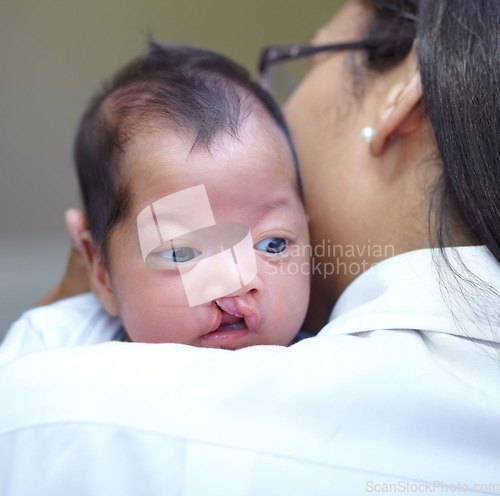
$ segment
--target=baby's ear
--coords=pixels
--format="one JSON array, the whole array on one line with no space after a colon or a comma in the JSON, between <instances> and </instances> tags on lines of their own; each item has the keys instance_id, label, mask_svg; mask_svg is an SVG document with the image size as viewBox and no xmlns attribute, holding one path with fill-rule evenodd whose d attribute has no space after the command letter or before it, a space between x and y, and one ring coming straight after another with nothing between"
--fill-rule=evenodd
<instances>
[{"instance_id":1,"label":"baby's ear","mask_svg":"<svg viewBox=\"0 0 500 496\"><path fill-rule=\"evenodd\" d=\"M91 289L106 310L113 316L118 316L119 314L114 293L112 288L108 269L103 259L102 255L93 238L89 230L84 230L79 235L82 249L82 253L88 272Z\"/></svg>"}]
</instances>

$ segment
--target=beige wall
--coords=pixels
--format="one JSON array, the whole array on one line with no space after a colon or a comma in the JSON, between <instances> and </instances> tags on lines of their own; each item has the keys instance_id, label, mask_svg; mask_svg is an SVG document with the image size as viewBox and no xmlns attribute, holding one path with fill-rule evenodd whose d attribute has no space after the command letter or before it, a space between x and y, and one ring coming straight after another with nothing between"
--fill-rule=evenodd
<instances>
[{"instance_id":1,"label":"beige wall","mask_svg":"<svg viewBox=\"0 0 500 496\"><path fill-rule=\"evenodd\" d=\"M63 225L63 213L66 208L80 205L71 160L71 143L76 122L87 100L94 90L121 65L141 52L148 33L161 40L201 45L225 53L252 69L260 46L271 43L306 41L317 28L328 19L339 2L335 0L246 0L0 0L0 296L0 335L22 310L27 308L63 271L68 244Z\"/></svg>"}]
</instances>

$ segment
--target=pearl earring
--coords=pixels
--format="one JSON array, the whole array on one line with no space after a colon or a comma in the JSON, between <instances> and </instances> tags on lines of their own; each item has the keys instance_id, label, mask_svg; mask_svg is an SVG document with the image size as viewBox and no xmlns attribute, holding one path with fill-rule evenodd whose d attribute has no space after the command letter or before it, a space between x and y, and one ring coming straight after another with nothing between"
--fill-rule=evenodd
<instances>
[{"instance_id":1,"label":"pearl earring","mask_svg":"<svg viewBox=\"0 0 500 496\"><path fill-rule=\"evenodd\" d=\"M366 126L361 132L361 137L365 142L370 143L373 139L375 135L375 129L369 126Z\"/></svg>"}]
</instances>

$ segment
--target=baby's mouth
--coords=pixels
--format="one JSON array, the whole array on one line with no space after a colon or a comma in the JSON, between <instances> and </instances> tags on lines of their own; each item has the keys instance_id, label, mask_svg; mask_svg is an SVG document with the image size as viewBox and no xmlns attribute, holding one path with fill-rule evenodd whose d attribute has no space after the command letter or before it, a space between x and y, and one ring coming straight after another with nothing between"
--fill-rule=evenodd
<instances>
[{"instance_id":1,"label":"baby's mouth","mask_svg":"<svg viewBox=\"0 0 500 496\"><path fill-rule=\"evenodd\" d=\"M217 322L214 323L215 327L209 332L201 337L202 342L205 346L235 349L249 344L249 339L252 334L256 333L259 327L259 314L252 297L247 295L242 297L226 297L217 299L214 303L217 313Z\"/></svg>"},{"instance_id":2,"label":"baby's mouth","mask_svg":"<svg viewBox=\"0 0 500 496\"><path fill-rule=\"evenodd\" d=\"M239 316L230 314L221 309L221 321L219 326L211 332L216 332L236 330L241 330L248 329L244 318Z\"/></svg>"},{"instance_id":3,"label":"baby's mouth","mask_svg":"<svg viewBox=\"0 0 500 496\"><path fill-rule=\"evenodd\" d=\"M221 313L221 326L234 326L233 329L247 329L252 332L256 332L259 326L259 315L254 298L251 295L247 294L242 296L228 297L223 297L215 300L215 304L219 309Z\"/></svg>"},{"instance_id":4,"label":"baby's mouth","mask_svg":"<svg viewBox=\"0 0 500 496\"><path fill-rule=\"evenodd\" d=\"M204 346L225 348L230 349L236 349L244 345L248 345L247 341L253 330L248 326L244 316L240 314L236 315L226 311L218 305L214 305L217 309L218 314L215 326L212 330L202 336L201 339Z\"/></svg>"}]
</instances>

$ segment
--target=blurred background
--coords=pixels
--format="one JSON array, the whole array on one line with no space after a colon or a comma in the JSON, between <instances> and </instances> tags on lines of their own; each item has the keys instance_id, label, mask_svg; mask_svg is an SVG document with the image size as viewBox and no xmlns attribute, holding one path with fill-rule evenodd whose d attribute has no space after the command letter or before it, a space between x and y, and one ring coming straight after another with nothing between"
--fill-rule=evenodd
<instances>
[{"instance_id":1,"label":"blurred background","mask_svg":"<svg viewBox=\"0 0 500 496\"><path fill-rule=\"evenodd\" d=\"M80 204L71 155L72 140L77 121L86 103L95 90L120 67L143 51L146 38L150 35L160 40L198 45L212 49L235 59L254 72L260 47L266 44L306 42L318 27L327 22L340 2L336 0L246 0L0 0L0 297L0 340L10 324L63 274L69 247L63 219L65 209Z\"/></svg>"}]
</instances>

